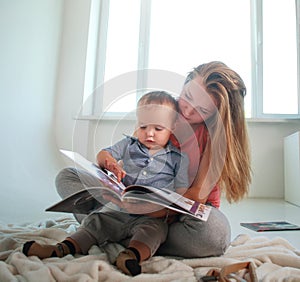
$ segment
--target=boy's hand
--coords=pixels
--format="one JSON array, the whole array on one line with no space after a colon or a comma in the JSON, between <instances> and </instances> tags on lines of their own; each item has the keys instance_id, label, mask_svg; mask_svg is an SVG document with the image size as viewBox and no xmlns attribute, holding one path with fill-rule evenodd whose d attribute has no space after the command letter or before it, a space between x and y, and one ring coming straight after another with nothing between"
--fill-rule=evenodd
<instances>
[{"instance_id":1,"label":"boy's hand","mask_svg":"<svg viewBox=\"0 0 300 282\"><path fill-rule=\"evenodd\" d=\"M118 163L114 159L110 158L106 158L105 161L105 168L110 171L114 173L119 183L125 177L126 173Z\"/></svg>"}]
</instances>

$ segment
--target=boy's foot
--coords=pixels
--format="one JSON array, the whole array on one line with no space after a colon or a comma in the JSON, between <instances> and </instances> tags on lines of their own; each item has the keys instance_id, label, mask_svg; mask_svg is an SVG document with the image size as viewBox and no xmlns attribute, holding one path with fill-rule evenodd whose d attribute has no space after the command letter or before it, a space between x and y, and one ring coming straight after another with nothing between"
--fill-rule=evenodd
<instances>
[{"instance_id":1,"label":"boy's foot","mask_svg":"<svg viewBox=\"0 0 300 282\"><path fill-rule=\"evenodd\" d=\"M121 252L118 256L116 260L116 266L125 273L133 276L137 275L141 273L141 267L139 264L139 258L135 253L135 252L130 249L125 249L125 250Z\"/></svg>"},{"instance_id":2,"label":"boy's foot","mask_svg":"<svg viewBox=\"0 0 300 282\"><path fill-rule=\"evenodd\" d=\"M27 256L37 256L42 259L52 257L58 257L60 258L65 256L69 254L71 254L71 252L68 246L64 243L59 243L55 245L43 245L39 244L34 241L27 241L23 246L22 252Z\"/></svg>"}]
</instances>

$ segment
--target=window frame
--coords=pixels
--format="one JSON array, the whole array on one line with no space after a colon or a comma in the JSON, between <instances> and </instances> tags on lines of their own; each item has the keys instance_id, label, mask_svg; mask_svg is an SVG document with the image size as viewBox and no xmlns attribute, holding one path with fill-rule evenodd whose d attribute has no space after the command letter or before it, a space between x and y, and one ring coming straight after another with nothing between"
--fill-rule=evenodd
<instances>
[{"instance_id":1,"label":"window frame","mask_svg":"<svg viewBox=\"0 0 300 282\"><path fill-rule=\"evenodd\" d=\"M251 56L252 64L252 82L251 105L251 119L300 119L300 46L299 48L300 40L300 27L299 29L300 21L300 0L295 0L296 18L296 31L297 53L297 85L298 107L298 114L267 114L263 112L263 44L263 0L251 0L251 48L252 52Z\"/></svg>"},{"instance_id":2,"label":"window frame","mask_svg":"<svg viewBox=\"0 0 300 282\"><path fill-rule=\"evenodd\" d=\"M83 101L85 104L83 114L88 115L116 118L118 116L123 116L127 113L103 113L103 95L101 88L96 95L90 95L92 89L96 89L97 85L103 85L104 81L106 54L106 47L107 31L109 16L109 6L110 0L91 0L90 28L88 39L88 46L93 46L88 49L86 68L84 93ZM298 107L298 114L269 114L263 113L263 21L262 0L250 0L251 50L252 77L251 110L251 116L248 120L267 120L300 119L300 0L295 0L296 14L296 31L297 53L297 85ZM140 7L140 19L139 36L138 61L137 70L148 69L149 44L151 11L151 0L142 0ZM143 89L147 78L143 75L147 72L138 72L137 85L137 89ZM140 98L138 93L136 99ZM92 55L88 54L92 52ZM91 97L91 99L86 98Z\"/></svg>"}]
</instances>

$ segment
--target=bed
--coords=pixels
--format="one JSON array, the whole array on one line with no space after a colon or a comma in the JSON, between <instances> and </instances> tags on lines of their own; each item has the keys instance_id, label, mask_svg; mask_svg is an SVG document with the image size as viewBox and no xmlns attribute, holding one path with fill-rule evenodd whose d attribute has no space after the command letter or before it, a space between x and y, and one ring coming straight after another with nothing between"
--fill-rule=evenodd
<instances>
[{"instance_id":1,"label":"bed","mask_svg":"<svg viewBox=\"0 0 300 282\"><path fill-rule=\"evenodd\" d=\"M39 242L52 244L60 241L77 228L78 224L72 216L68 216L36 222L20 224L14 224L0 223L0 281L28 281L32 282L55 281L111 281L115 282L122 281L169 281L201 281L201 277L206 274L208 270L214 268L218 269L228 264L243 261L250 261L254 263L259 281L300 281L300 250L295 249L289 242L280 237L269 239L263 236L254 237L244 234L237 236L232 242L226 253L220 257L184 259L180 258L156 256L142 263L142 274L132 277L126 275L117 270L112 262L123 246L116 244L110 244L103 248L94 245L86 256L78 255L74 256L70 255L60 258L52 258L41 260L35 256L27 257L21 252L22 245L25 241L34 240Z\"/></svg>"}]
</instances>

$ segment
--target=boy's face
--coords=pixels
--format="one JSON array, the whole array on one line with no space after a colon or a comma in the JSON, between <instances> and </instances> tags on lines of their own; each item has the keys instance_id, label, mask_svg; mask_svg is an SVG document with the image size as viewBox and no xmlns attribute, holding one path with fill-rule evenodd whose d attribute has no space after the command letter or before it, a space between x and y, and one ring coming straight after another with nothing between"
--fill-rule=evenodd
<instances>
[{"instance_id":1,"label":"boy's face","mask_svg":"<svg viewBox=\"0 0 300 282\"><path fill-rule=\"evenodd\" d=\"M140 142L150 150L156 150L165 147L169 139L171 132L171 131L166 128L159 125L151 124L146 125L142 124L140 124L137 129L136 133L138 138Z\"/></svg>"},{"instance_id":2,"label":"boy's face","mask_svg":"<svg viewBox=\"0 0 300 282\"><path fill-rule=\"evenodd\" d=\"M138 108L137 114L138 122L136 132L137 137L141 143L151 150L156 150L165 147L169 139L173 129L176 113L171 107L162 105L146 105Z\"/></svg>"}]
</instances>

